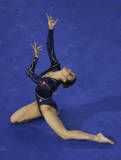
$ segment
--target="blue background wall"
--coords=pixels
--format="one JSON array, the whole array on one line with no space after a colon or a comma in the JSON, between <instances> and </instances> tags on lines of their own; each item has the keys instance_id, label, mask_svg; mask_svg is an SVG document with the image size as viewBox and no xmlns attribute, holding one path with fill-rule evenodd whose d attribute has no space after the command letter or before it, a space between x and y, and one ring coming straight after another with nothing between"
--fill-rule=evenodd
<instances>
[{"instance_id":1,"label":"blue background wall","mask_svg":"<svg viewBox=\"0 0 121 160\"><path fill-rule=\"evenodd\" d=\"M121 74L120 70L121 66L121 39L120 35L121 15L121 1L117 0L93 0L77 1L73 0L63 1L56 0L51 1L47 0L10 0L0 0L0 48L1 52L0 59L0 64L1 78L0 89L1 93L0 104L0 155L1 160L15 159L28 160L42 159L43 160L52 159L61 160L65 159L70 160L98 160L106 159L115 160L121 156L120 150L121 146L121 87ZM101 132L116 141L116 145L100 144L88 141L68 140L64 141L55 134L44 121L40 119L24 124L14 125L10 123L9 118L12 113L21 107L31 102L35 101L34 92L35 85L25 74L27 68L31 61L34 54L30 44L34 41L44 46L35 72L39 73L45 69L50 65L46 50L47 20L45 16L45 12L51 13L54 18L59 18L58 24L55 30L55 48L57 56L60 59L62 66L70 67L76 73L78 78L76 83L72 87L65 89L61 86L54 98L57 102L60 113L60 117L68 129L79 129L94 134Z\"/></svg>"}]
</instances>

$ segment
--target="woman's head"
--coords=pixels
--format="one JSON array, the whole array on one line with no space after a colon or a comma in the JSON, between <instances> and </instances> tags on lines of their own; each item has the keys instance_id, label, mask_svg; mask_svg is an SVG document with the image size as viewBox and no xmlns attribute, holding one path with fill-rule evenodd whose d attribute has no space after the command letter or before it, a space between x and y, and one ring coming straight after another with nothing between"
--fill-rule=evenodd
<instances>
[{"instance_id":1,"label":"woman's head","mask_svg":"<svg viewBox=\"0 0 121 160\"><path fill-rule=\"evenodd\" d=\"M62 82L64 88L67 88L74 84L77 78L75 73L73 71L66 67L65 67L61 70L61 74L62 73L64 78Z\"/></svg>"}]
</instances>

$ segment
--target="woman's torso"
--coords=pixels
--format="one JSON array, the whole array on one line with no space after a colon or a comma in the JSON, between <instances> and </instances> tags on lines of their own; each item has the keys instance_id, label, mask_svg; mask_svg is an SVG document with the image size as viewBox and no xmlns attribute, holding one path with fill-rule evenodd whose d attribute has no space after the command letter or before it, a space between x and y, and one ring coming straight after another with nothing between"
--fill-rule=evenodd
<instances>
[{"instance_id":1,"label":"woman's torso","mask_svg":"<svg viewBox=\"0 0 121 160\"><path fill-rule=\"evenodd\" d=\"M49 75L49 72L45 74L41 76L40 75L39 83L36 87L35 89L36 95L41 96L39 97L47 98L52 96L52 94L56 91L60 84L60 81L54 78L51 78L53 77Z\"/></svg>"}]
</instances>

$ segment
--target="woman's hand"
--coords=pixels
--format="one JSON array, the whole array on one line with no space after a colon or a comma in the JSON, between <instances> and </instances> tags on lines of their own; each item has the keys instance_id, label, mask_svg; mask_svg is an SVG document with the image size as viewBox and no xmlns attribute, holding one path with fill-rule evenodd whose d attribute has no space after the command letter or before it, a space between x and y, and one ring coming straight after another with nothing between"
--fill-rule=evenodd
<instances>
[{"instance_id":1,"label":"woman's hand","mask_svg":"<svg viewBox=\"0 0 121 160\"><path fill-rule=\"evenodd\" d=\"M34 44L31 45L34 50L35 56L35 57L39 58L40 54L40 53L42 50L42 45L41 45L37 47L37 45L35 41Z\"/></svg>"},{"instance_id":2,"label":"woman's hand","mask_svg":"<svg viewBox=\"0 0 121 160\"><path fill-rule=\"evenodd\" d=\"M46 17L47 15L49 29L53 30L54 28L57 23L58 19L54 20L52 17L52 16L47 13L46 12Z\"/></svg>"}]
</instances>

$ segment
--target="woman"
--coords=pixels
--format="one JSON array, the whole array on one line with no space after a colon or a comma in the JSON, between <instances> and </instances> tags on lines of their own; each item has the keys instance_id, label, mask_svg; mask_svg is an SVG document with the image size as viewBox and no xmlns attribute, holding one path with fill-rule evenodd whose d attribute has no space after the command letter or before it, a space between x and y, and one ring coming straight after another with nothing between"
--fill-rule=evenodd
<instances>
[{"instance_id":1,"label":"woman","mask_svg":"<svg viewBox=\"0 0 121 160\"><path fill-rule=\"evenodd\" d=\"M33 82L37 84L37 86L35 90L36 101L21 108L11 115L10 120L13 123L20 123L29 121L36 118L40 118L42 117L58 136L59 136L63 139L70 139L87 140L94 141L102 143L107 143L114 144L114 142L106 137L101 133L95 134L97 135L89 134L87 133L82 131L76 130L68 130L61 121L58 116L58 109L56 104L52 98L52 94L56 91L60 84L62 84L64 88L70 87L76 80L76 75L73 71L66 67L65 67L61 69L61 67L60 63L56 57L54 49L54 41L53 36L54 32L54 28L58 20L54 20L50 15L46 14L48 21L49 30L48 31L47 42L47 46L48 54L51 64L51 66L46 70L39 75L35 75L35 67L39 58L41 49L42 49L42 46L37 47L36 43L34 42L32 46L34 50L35 55L32 62L27 71L27 75L31 78Z\"/></svg>"}]
</instances>

